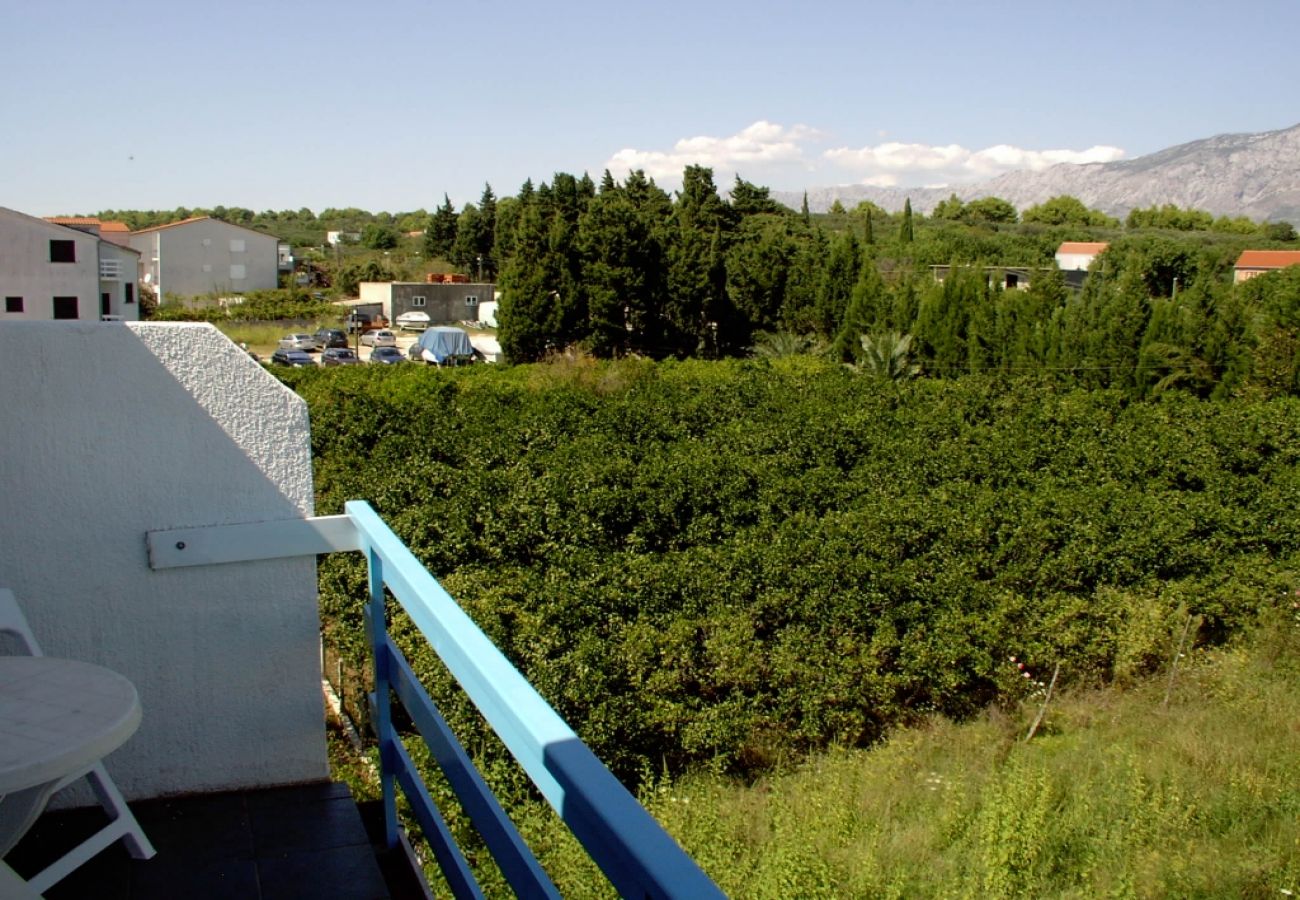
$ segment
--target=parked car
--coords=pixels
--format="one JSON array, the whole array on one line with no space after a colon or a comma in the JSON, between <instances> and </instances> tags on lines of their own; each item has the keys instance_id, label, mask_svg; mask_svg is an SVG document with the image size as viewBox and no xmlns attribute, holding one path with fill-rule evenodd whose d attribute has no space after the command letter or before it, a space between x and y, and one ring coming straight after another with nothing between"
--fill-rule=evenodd
<instances>
[{"instance_id":1,"label":"parked car","mask_svg":"<svg viewBox=\"0 0 1300 900\"><path fill-rule=\"evenodd\" d=\"M312 366L316 365L315 359L308 353L302 350L281 348L274 351L271 357L271 363L292 366Z\"/></svg>"},{"instance_id":2,"label":"parked car","mask_svg":"<svg viewBox=\"0 0 1300 900\"><path fill-rule=\"evenodd\" d=\"M406 362L406 358L400 350L395 346L384 345L375 347L369 357L369 363L389 365Z\"/></svg>"},{"instance_id":3,"label":"parked car","mask_svg":"<svg viewBox=\"0 0 1300 900\"><path fill-rule=\"evenodd\" d=\"M342 330L335 329L321 328L312 336L318 349L335 348L345 348L349 346L347 337Z\"/></svg>"},{"instance_id":4,"label":"parked car","mask_svg":"<svg viewBox=\"0 0 1300 900\"><path fill-rule=\"evenodd\" d=\"M278 343L279 348L285 350L292 350L313 351L318 349L313 335L305 333L291 333L280 339Z\"/></svg>"},{"instance_id":5,"label":"parked car","mask_svg":"<svg viewBox=\"0 0 1300 900\"><path fill-rule=\"evenodd\" d=\"M377 347L386 346L395 347L397 343L396 335L390 329L379 329L363 333L360 338L360 344Z\"/></svg>"},{"instance_id":6,"label":"parked car","mask_svg":"<svg viewBox=\"0 0 1300 900\"><path fill-rule=\"evenodd\" d=\"M360 359L353 350L346 348L328 347L321 354L320 364L324 366L352 365L361 363Z\"/></svg>"}]
</instances>

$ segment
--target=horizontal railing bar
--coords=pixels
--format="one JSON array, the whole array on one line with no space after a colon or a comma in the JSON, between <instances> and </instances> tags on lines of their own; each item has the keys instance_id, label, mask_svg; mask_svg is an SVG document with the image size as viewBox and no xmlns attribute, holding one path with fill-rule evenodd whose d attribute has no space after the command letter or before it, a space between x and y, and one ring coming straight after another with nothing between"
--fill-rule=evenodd
<instances>
[{"instance_id":1,"label":"horizontal railing bar","mask_svg":"<svg viewBox=\"0 0 1300 900\"><path fill-rule=\"evenodd\" d=\"M390 660L389 673L392 687L434 756L465 811L479 832L505 878L518 896L557 898L561 896L528 847L423 687L404 656L388 636L386 645Z\"/></svg>"},{"instance_id":2,"label":"horizontal railing bar","mask_svg":"<svg viewBox=\"0 0 1300 900\"><path fill-rule=\"evenodd\" d=\"M446 880L454 895L459 898L482 898L484 895L460 849L423 782L413 761L395 733L392 733L392 750L397 758L396 777L411 803L412 810L417 819Z\"/></svg>"},{"instance_id":3,"label":"horizontal railing bar","mask_svg":"<svg viewBox=\"0 0 1300 900\"><path fill-rule=\"evenodd\" d=\"M155 570L182 567L304 556L362 549L355 525L348 515L337 515L153 531L145 533L150 567Z\"/></svg>"}]
</instances>

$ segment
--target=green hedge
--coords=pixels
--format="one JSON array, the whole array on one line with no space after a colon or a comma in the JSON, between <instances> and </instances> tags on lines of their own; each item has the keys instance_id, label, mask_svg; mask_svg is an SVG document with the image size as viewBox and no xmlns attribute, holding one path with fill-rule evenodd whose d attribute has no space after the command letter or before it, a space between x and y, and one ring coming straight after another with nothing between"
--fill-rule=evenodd
<instances>
[{"instance_id":1,"label":"green hedge","mask_svg":"<svg viewBox=\"0 0 1300 900\"><path fill-rule=\"evenodd\" d=\"M337 513L347 499L367 499L603 760L627 779L698 765L748 773L827 744L868 745L890 728L935 710L957 718L1026 691L1008 656L1048 672L1059 660L1066 683L1100 683L1140 676L1165 661L1188 613L1204 616L1200 641L1222 641L1292 588L1300 528L1300 402L1290 398L1212 402L1172 393L1152 402L1131 403L1118 391L1081 391L1041 383L977 378L882 385L838 367L806 360L580 364L511 368L286 371L280 375L310 403L320 514ZM322 564L321 595L328 637L362 665L363 562L340 554ZM430 650L413 640L413 657L454 726L475 733L477 716L447 682Z\"/></svg>"}]
</instances>

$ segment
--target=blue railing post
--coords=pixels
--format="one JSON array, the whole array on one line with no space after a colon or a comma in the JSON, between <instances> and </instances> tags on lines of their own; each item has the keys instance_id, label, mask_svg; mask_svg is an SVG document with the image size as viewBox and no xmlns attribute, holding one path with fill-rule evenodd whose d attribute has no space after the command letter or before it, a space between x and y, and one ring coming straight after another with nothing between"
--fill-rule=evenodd
<instances>
[{"instance_id":1,"label":"blue railing post","mask_svg":"<svg viewBox=\"0 0 1300 900\"><path fill-rule=\"evenodd\" d=\"M396 819L392 803L395 774L406 784L417 774L394 735L389 714L389 690L393 690L408 711L508 881L520 896L558 896L556 891L477 774L471 774L472 765L384 629L384 593L387 589L534 784L622 896L673 900L723 898L722 892L594 755L365 501L350 501L344 506L369 560L373 652L376 660L375 724L380 737L384 799L390 841L396 841ZM432 843L450 838L427 792L412 780L406 797L420 809L422 826ZM472 874L455 853L446 853L464 890L452 889L457 896L478 896Z\"/></svg>"},{"instance_id":2,"label":"blue railing post","mask_svg":"<svg viewBox=\"0 0 1300 900\"><path fill-rule=\"evenodd\" d=\"M392 729L390 707L390 676L387 646L385 595L382 560L373 546L367 545L369 605L368 619L372 658L374 662L374 693L372 699L372 713L380 750L380 776L384 817L386 846L391 849L398 845L399 837L396 809L395 778L399 766L398 755L393 744L398 738Z\"/></svg>"}]
</instances>

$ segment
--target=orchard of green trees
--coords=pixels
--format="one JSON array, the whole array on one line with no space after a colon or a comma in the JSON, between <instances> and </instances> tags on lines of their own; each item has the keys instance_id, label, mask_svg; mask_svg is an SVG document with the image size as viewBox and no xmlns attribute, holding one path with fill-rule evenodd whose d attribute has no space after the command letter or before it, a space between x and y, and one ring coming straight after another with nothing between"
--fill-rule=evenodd
<instances>
[{"instance_id":1,"label":"orchard of green trees","mask_svg":"<svg viewBox=\"0 0 1300 900\"><path fill-rule=\"evenodd\" d=\"M1015 703L1026 691L1009 655L1046 670L1061 663L1061 686L1124 683L1161 669L1189 615L1200 616L1195 644L1218 644L1293 599L1300 559L1300 400L1255 392L1227 403L1170 391L1153 400L1132 401L1124 391L989 373L949 379L878 380L827 360L794 357L774 360L576 362L457 370L285 370L281 375L310 405L319 512L339 512L347 499L367 499L562 716L629 783L698 766L752 774L820 747L870 745L897 726L936 713L962 718L994 702ZM368 668L361 612L366 594L365 560L340 553L322 562L320 591L327 642L359 673ZM419 635L395 619L394 627L443 711L463 736L480 734L481 721Z\"/></svg>"}]
</instances>

